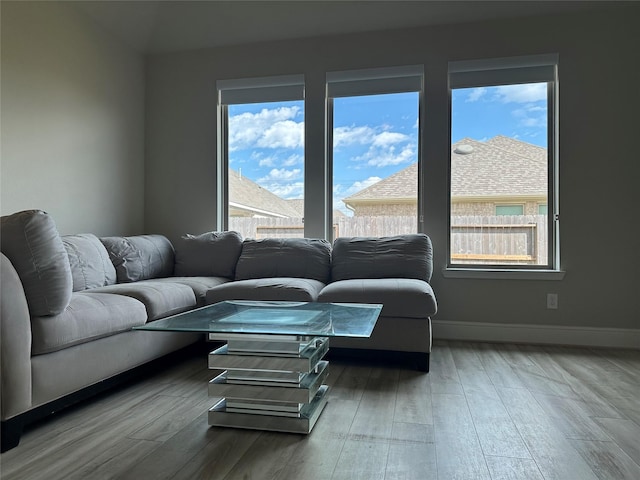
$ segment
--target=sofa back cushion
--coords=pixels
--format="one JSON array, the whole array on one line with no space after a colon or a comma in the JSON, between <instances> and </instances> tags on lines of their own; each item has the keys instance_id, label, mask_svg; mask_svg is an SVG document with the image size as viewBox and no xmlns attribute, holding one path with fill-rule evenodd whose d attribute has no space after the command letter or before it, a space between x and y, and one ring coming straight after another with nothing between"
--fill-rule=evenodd
<instances>
[{"instance_id":1,"label":"sofa back cushion","mask_svg":"<svg viewBox=\"0 0 640 480\"><path fill-rule=\"evenodd\" d=\"M409 234L389 237L340 237L336 239L333 245L331 277L333 281L352 279L377 278L409 278L430 281L432 273L432 245L429 237L424 234Z\"/></svg>"},{"instance_id":2,"label":"sofa back cushion","mask_svg":"<svg viewBox=\"0 0 640 480\"><path fill-rule=\"evenodd\" d=\"M23 285L31 316L46 316L60 314L69 304L72 292L72 277L67 253L52 217L42 210L29 210L2 217L0 227L1 250L11 262L18 274Z\"/></svg>"},{"instance_id":3,"label":"sofa back cushion","mask_svg":"<svg viewBox=\"0 0 640 480\"><path fill-rule=\"evenodd\" d=\"M331 253L331 244L324 239L294 238L266 238L264 239L245 239L242 246L242 251L236 267L235 280L242 280L272 277L285 277L314 279L324 283L328 282L330 275Z\"/></svg>"},{"instance_id":4,"label":"sofa back cushion","mask_svg":"<svg viewBox=\"0 0 640 480\"><path fill-rule=\"evenodd\" d=\"M173 275L175 259L173 245L164 235L140 235L127 237L104 237L99 239L104 245L115 268L118 283L128 283L146 279L166 277Z\"/></svg>"},{"instance_id":5,"label":"sofa back cushion","mask_svg":"<svg viewBox=\"0 0 640 480\"><path fill-rule=\"evenodd\" d=\"M63 243L67 251L73 280L73 291L75 292L110 285L116 283L117 276L115 268L109 257L107 250L100 240L94 234L79 234L75 235L67 235L62 237Z\"/></svg>"},{"instance_id":6,"label":"sofa back cushion","mask_svg":"<svg viewBox=\"0 0 640 480\"><path fill-rule=\"evenodd\" d=\"M232 231L224 232L210 232L195 236L188 234L175 241L175 276L208 276L234 278L236 265L242 249L242 237L238 232Z\"/></svg>"}]
</instances>

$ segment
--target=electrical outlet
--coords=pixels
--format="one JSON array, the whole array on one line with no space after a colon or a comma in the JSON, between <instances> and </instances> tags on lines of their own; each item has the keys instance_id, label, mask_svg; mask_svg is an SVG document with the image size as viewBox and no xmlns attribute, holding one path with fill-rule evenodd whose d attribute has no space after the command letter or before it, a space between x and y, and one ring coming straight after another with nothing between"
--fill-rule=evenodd
<instances>
[{"instance_id":1,"label":"electrical outlet","mask_svg":"<svg viewBox=\"0 0 640 480\"><path fill-rule=\"evenodd\" d=\"M558 307L558 294L554 293L548 293L547 296L547 309L557 309Z\"/></svg>"}]
</instances>

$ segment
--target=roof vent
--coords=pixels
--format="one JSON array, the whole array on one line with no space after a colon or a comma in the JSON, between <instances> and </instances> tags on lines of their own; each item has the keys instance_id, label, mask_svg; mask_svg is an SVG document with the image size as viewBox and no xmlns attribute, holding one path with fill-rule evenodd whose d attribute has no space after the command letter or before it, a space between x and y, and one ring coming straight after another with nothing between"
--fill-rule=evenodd
<instances>
[{"instance_id":1,"label":"roof vent","mask_svg":"<svg viewBox=\"0 0 640 480\"><path fill-rule=\"evenodd\" d=\"M472 153L474 150L473 146L466 144L460 144L462 145L458 145L455 149L454 152L458 154L465 155Z\"/></svg>"}]
</instances>

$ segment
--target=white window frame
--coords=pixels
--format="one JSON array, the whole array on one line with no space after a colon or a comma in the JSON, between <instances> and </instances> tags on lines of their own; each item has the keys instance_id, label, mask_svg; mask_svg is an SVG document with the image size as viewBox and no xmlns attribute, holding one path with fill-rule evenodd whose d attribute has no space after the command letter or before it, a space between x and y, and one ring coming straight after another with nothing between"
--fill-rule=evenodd
<instances>
[{"instance_id":1,"label":"white window frame","mask_svg":"<svg viewBox=\"0 0 640 480\"><path fill-rule=\"evenodd\" d=\"M457 264L451 262L451 158L448 165L449 177L449 209L447 217L447 263L443 273L446 278L525 279L561 280L565 273L561 270L559 241L558 150L558 54L449 62L449 140L451 140L451 103L453 89L528 83L539 83L546 82L548 86L547 96L548 116L547 128L548 178L548 265L479 265Z\"/></svg>"},{"instance_id":2,"label":"white window frame","mask_svg":"<svg viewBox=\"0 0 640 480\"><path fill-rule=\"evenodd\" d=\"M419 120L418 137L418 171L417 226L418 232L422 232L424 228L422 181L422 151L421 146L423 118L424 65L410 65L406 66L387 67L331 72L326 72L326 132L327 144L326 148L325 183L326 187L325 198L326 206L325 231L333 236L333 140L334 98L400 93L417 92L419 96L418 115Z\"/></svg>"},{"instance_id":3,"label":"white window frame","mask_svg":"<svg viewBox=\"0 0 640 480\"><path fill-rule=\"evenodd\" d=\"M228 175L229 171L228 138L228 105L285 101L305 101L305 86L303 74L218 80L216 84L218 95L217 109L218 117L218 161L216 166L217 172L217 230L227 230L229 225L229 196Z\"/></svg>"}]
</instances>

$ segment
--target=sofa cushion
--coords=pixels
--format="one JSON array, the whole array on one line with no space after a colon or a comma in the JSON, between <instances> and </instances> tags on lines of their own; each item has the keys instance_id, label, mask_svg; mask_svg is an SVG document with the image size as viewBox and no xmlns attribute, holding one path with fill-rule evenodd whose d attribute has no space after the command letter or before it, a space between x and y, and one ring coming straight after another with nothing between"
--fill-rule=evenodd
<instances>
[{"instance_id":1,"label":"sofa cushion","mask_svg":"<svg viewBox=\"0 0 640 480\"><path fill-rule=\"evenodd\" d=\"M172 276L174 268L174 251L173 246L167 238L161 235L141 235L126 237L104 237L100 239L105 246L116 270L118 283L125 283L154 278Z\"/></svg>"},{"instance_id":2,"label":"sofa cushion","mask_svg":"<svg viewBox=\"0 0 640 480\"><path fill-rule=\"evenodd\" d=\"M175 241L175 276L202 276L234 278L236 265L242 249L242 236L237 232L231 231L223 232L210 232L195 236L188 234Z\"/></svg>"},{"instance_id":3,"label":"sofa cushion","mask_svg":"<svg viewBox=\"0 0 640 480\"><path fill-rule=\"evenodd\" d=\"M211 304L226 300L251 300L274 301L300 301L309 302L316 301L319 293L325 284L317 280L311 279L274 277L276 278L266 278L243 280L231 282L213 288L206 293L206 304Z\"/></svg>"},{"instance_id":4,"label":"sofa cushion","mask_svg":"<svg viewBox=\"0 0 640 480\"><path fill-rule=\"evenodd\" d=\"M55 316L39 317L32 318L32 354L37 355L51 352L129 330L133 327L143 325L146 321L147 315L144 305L140 302L127 296L88 292L77 292L72 295L70 303L63 312Z\"/></svg>"},{"instance_id":5,"label":"sofa cushion","mask_svg":"<svg viewBox=\"0 0 640 480\"><path fill-rule=\"evenodd\" d=\"M112 284L116 283L116 271L107 251L102 242L93 234L64 235L62 238L63 243L67 251L73 280L73 291L75 292Z\"/></svg>"},{"instance_id":6,"label":"sofa cushion","mask_svg":"<svg viewBox=\"0 0 640 480\"><path fill-rule=\"evenodd\" d=\"M186 311L196 306L196 298L194 292L189 286L174 282L150 280L138 281L140 282L118 284L94 289L90 292L118 294L134 298L143 303L147 310L148 322L161 318Z\"/></svg>"},{"instance_id":7,"label":"sofa cushion","mask_svg":"<svg viewBox=\"0 0 640 480\"><path fill-rule=\"evenodd\" d=\"M365 278L409 278L430 281L432 273L432 246L429 237L424 234L408 234L390 237L338 237L333 244L331 276L332 281Z\"/></svg>"},{"instance_id":8,"label":"sofa cushion","mask_svg":"<svg viewBox=\"0 0 640 480\"><path fill-rule=\"evenodd\" d=\"M294 238L267 238L263 239L244 239L241 255L237 262L235 280L243 280L259 278L280 277L307 278L327 283L330 275L331 255L331 247L330 243L322 239Z\"/></svg>"},{"instance_id":9,"label":"sofa cushion","mask_svg":"<svg viewBox=\"0 0 640 480\"><path fill-rule=\"evenodd\" d=\"M170 277L159 279L154 279L153 282L160 282L177 283L189 286L193 291L196 297L196 306L200 307L205 305L205 297L208 290L231 281L228 278L220 277L196 276L190 277Z\"/></svg>"},{"instance_id":10,"label":"sofa cushion","mask_svg":"<svg viewBox=\"0 0 640 480\"><path fill-rule=\"evenodd\" d=\"M353 279L334 282L323 288L318 297L318 302L355 303L370 303L383 304L381 316L415 318L425 318L435 314L437 310L436 298L430 285L426 282L421 280L402 278L387 278L385 279Z\"/></svg>"},{"instance_id":11,"label":"sofa cushion","mask_svg":"<svg viewBox=\"0 0 640 480\"><path fill-rule=\"evenodd\" d=\"M0 241L2 251L11 262L18 274L23 285L31 316L57 315L67 307L71 298L73 283L68 256L65 248L52 217L42 210L29 210L2 217L0 225Z\"/></svg>"}]
</instances>

